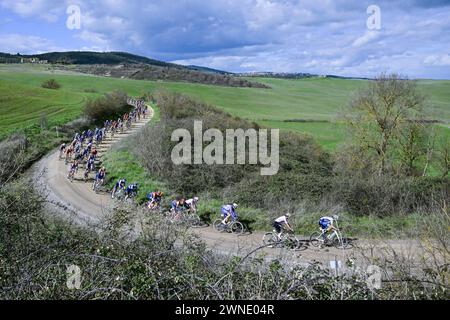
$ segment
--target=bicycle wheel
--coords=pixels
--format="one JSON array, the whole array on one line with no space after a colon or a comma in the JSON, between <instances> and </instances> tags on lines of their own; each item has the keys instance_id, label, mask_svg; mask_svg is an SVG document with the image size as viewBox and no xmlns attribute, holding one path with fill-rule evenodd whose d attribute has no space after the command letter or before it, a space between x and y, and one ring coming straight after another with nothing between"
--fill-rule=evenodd
<instances>
[{"instance_id":1,"label":"bicycle wheel","mask_svg":"<svg viewBox=\"0 0 450 320\"><path fill-rule=\"evenodd\" d=\"M116 199L121 201L121 199L122 201L125 195L123 189L118 190L120 191L116 191L115 196Z\"/></svg>"},{"instance_id":2,"label":"bicycle wheel","mask_svg":"<svg viewBox=\"0 0 450 320\"><path fill-rule=\"evenodd\" d=\"M292 235L288 237L287 237L283 243L285 247L291 250L296 250L300 248L301 244L300 240L296 237L297 236Z\"/></svg>"},{"instance_id":3,"label":"bicycle wheel","mask_svg":"<svg viewBox=\"0 0 450 320\"><path fill-rule=\"evenodd\" d=\"M187 221L190 226L195 227L201 226L201 221L200 217L196 214L191 214L187 217Z\"/></svg>"},{"instance_id":4,"label":"bicycle wheel","mask_svg":"<svg viewBox=\"0 0 450 320\"><path fill-rule=\"evenodd\" d=\"M234 221L231 226L231 231L236 234L242 234L244 231L244 227L242 223L238 221Z\"/></svg>"},{"instance_id":5,"label":"bicycle wheel","mask_svg":"<svg viewBox=\"0 0 450 320\"><path fill-rule=\"evenodd\" d=\"M317 231L317 232L312 233L310 237L310 242L312 246L317 247L323 242L321 238L321 233Z\"/></svg>"},{"instance_id":6,"label":"bicycle wheel","mask_svg":"<svg viewBox=\"0 0 450 320\"><path fill-rule=\"evenodd\" d=\"M271 232L267 232L263 237L263 241L264 245L268 246L269 247L274 247L277 245L278 241L278 237L274 234Z\"/></svg>"},{"instance_id":7,"label":"bicycle wheel","mask_svg":"<svg viewBox=\"0 0 450 320\"><path fill-rule=\"evenodd\" d=\"M220 232L223 231L224 227L222 223L222 219L216 219L213 223L213 227L215 230Z\"/></svg>"},{"instance_id":8,"label":"bicycle wheel","mask_svg":"<svg viewBox=\"0 0 450 320\"><path fill-rule=\"evenodd\" d=\"M341 237L338 238L337 236L333 238L333 246L338 249L344 249L348 246L348 242L347 238Z\"/></svg>"}]
</instances>

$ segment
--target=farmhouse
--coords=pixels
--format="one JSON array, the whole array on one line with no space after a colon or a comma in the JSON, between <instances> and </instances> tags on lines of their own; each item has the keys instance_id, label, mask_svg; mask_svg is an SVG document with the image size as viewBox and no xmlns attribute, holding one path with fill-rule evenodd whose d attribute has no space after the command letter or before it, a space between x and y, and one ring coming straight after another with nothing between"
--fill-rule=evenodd
<instances>
[{"instance_id":1,"label":"farmhouse","mask_svg":"<svg viewBox=\"0 0 450 320\"><path fill-rule=\"evenodd\" d=\"M48 62L48 60L41 60L38 58L32 57L34 58L21 58L21 63L25 63L42 64L47 64Z\"/></svg>"}]
</instances>

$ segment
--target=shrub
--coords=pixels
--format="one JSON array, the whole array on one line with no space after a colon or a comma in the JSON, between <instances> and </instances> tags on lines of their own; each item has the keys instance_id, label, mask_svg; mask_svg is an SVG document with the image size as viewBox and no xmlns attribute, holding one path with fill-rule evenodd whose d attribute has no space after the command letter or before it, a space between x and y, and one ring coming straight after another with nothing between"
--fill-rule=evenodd
<instances>
[{"instance_id":1,"label":"shrub","mask_svg":"<svg viewBox=\"0 0 450 320\"><path fill-rule=\"evenodd\" d=\"M127 95L124 93L119 91L115 91L102 97L98 98L94 100L89 100L84 107L83 111L83 115L90 121L95 124L100 125L106 120L113 119L120 117L125 113L131 110L133 108L127 104Z\"/></svg>"},{"instance_id":2,"label":"shrub","mask_svg":"<svg viewBox=\"0 0 450 320\"><path fill-rule=\"evenodd\" d=\"M49 89L54 89L56 90L60 88L62 86L54 79L50 79L45 81L40 85L44 88Z\"/></svg>"},{"instance_id":3,"label":"shrub","mask_svg":"<svg viewBox=\"0 0 450 320\"><path fill-rule=\"evenodd\" d=\"M171 158L171 151L177 142L171 141L171 134L175 129L184 128L191 132L193 138L193 120L202 120L203 129L216 128L223 132L227 129L259 129L258 125L230 115L211 106L181 95L158 92L155 97L157 104L161 111L161 121L154 126L146 128L136 136L134 144L134 151L148 171L161 180L167 181L172 190L184 194L191 194L207 191L220 193L224 187L235 187L239 189L238 184L243 181L257 181L261 179L259 167L255 165L209 165L203 164L181 165L173 165ZM298 134L288 133L282 133L280 137L280 173L275 177L264 181L273 181L273 185L265 185L270 189L278 189L277 181L285 179L289 185L288 176L307 175L314 173L320 175L330 173L332 166L328 158L310 138ZM312 192L316 192L317 188L309 188Z\"/></svg>"}]
</instances>

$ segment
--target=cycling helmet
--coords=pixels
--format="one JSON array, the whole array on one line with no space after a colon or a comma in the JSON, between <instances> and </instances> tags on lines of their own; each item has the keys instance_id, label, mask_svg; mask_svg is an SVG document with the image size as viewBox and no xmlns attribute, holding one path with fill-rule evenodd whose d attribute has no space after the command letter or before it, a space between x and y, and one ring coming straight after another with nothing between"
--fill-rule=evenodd
<instances>
[{"instance_id":1,"label":"cycling helmet","mask_svg":"<svg viewBox=\"0 0 450 320\"><path fill-rule=\"evenodd\" d=\"M233 203L232 207L235 209L239 206L235 203Z\"/></svg>"},{"instance_id":2,"label":"cycling helmet","mask_svg":"<svg viewBox=\"0 0 450 320\"><path fill-rule=\"evenodd\" d=\"M286 213L285 215L288 219L291 215L290 213Z\"/></svg>"},{"instance_id":3,"label":"cycling helmet","mask_svg":"<svg viewBox=\"0 0 450 320\"><path fill-rule=\"evenodd\" d=\"M193 199L196 203L199 199L198 197L194 197Z\"/></svg>"},{"instance_id":4,"label":"cycling helmet","mask_svg":"<svg viewBox=\"0 0 450 320\"><path fill-rule=\"evenodd\" d=\"M337 215L333 215L333 219L338 220L339 218L339 216Z\"/></svg>"}]
</instances>

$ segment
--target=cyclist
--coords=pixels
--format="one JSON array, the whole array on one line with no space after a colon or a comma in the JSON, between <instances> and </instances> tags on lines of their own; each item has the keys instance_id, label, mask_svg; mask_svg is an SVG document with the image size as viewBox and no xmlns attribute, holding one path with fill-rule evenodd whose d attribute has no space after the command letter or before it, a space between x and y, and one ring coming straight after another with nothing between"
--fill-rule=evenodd
<instances>
[{"instance_id":1,"label":"cyclist","mask_svg":"<svg viewBox=\"0 0 450 320\"><path fill-rule=\"evenodd\" d=\"M126 185L126 180L127 179L123 178L119 180L118 181L113 188L111 196L114 200L115 195L118 190L125 189Z\"/></svg>"},{"instance_id":2,"label":"cyclist","mask_svg":"<svg viewBox=\"0 0 450 320\"><path fill-rule=\"evenodd\" d=\"M290 217L290 213L287 213L279 217L273 221L273 227L276 229L273 231L277 232L278 241L279 240L281 240L281 236L284 229L286 229L293 232L293 228L290 225L288 221Z\"/></svg>"},{"instance_id":3,"label":"cyclist","mask_svg":"<svg viewBox=\"0 0 450 320\"><path fill-rule=\"evenodd\" d=\"M65 156L66 154L65 159L65 164L69 164L68 163L72 156L73 151L73 147L71 146L70 145L67 149L66 147Z\"/></svg>"},{"instance_id":4,"label":"cyclist","mask_svg":"<svg viewBox=\"0 0 450 320\"><path fill-rule=\"evenodd\" d=\"M173 200L171 204L171 208L173 211L178 213L179 212L185 209L185 199L183 198L177 197L177 199Z\"/></svg>"},{"instance_id":5,"label":"cyclist","mask_svg":"<svg viewBox=\"0 0 450 320\"><path fill-rule=\"evenodd\" d=\"M190 211L191 213L195 213L197 210L197 204L199 199L198 197L194 197L185 201L185 205L186 209Z\"/></svg>"},{"instance_id":6,"label":"cyclist","mask_svg":"<svg viewBox=\"0 0 450 320\"><path fill-rule=\"evenodd\" d=\"M325 216L320 218L319 222L320 230L321 231L323 240L326 241L327 237L326 236L329 231L336 230L336 227L334 226L334 222L338 220L340 218L336 215L333 215L333 217Z\"/></svg>"},{"instance_id":7,"label":"cyclist","mask_svg":"<svg viewBox=\"0 0 450 320\"><path fill-rule=\"evenodd\" d=\"M90 170L91 172L89 162L87 162L85 167L84 174L84 181L87 182L87 179L88 181Z\"/></svg>"},{"instance_id":8,"label":"cyclist","mask_svg":"<svg viewBox=\"0 0 450 320\"><path fill-rule=\"evenodd\" d=\"M79 161L77 160L75 160L70 166L68 177L68 179L69 179L73 180L74 174L78 171Z\"/></svg>"},{"instance_id":9,"label":"cyclist","mask_svg":"<svg viewBox=\"0 0 450 320\"><path fill-rule=\"evenodd\" d=\"M96 159L98 152L96 148L93 148L92 152L91 150L91 155L93 156L94 160Z\"/></svg>"},{"instance_id":10,"label":"cyclist","mask_svg":"<svg viewBox=\"0 0 450 320\"><path fill-rule=\"evenodd\" d=\"M224 219L223 218L222 224L226 225L228 224L230 219L233 221L236 221L238 217L237 214L238 213L234 210L239 206L235 203L232 204L224 205L221 209Z\"/></svg>"},{"instance_id":11,"label":"cyclist","mask_svg":"<svg viewBox=\"0 0 450 320\"><path fill-rule=\"evenodd\" d=\"M150 192L147 196L148 200L147 207L150 209L154 209L158 208L162 200L163 194L163 192L159 191L155 191L157 192Z\"/></svg>"},{"instance_id":12,"label":"cyclist","mask_svg":"<svg viewBox=\"0 0 450 320\"><path fill-rule=\"evenodd\" d=\"M125 200L126 200L132 196L136 196L138 191L138 183L136 182L128 186L125 190L126 196L125 195Z\"/></svg>"},{"instance_id":13,"label":"cyclist","mask_svg":"<svg viewBox=\"0 0 450 320\"><path fill-rule=\"evenodd\" d=\"M61 160L62 158L62 157L66 150L66 143L62 143L59 150L60 150L59 157Z\"/></svg>"},{"instance_id":14,"label":"cyclist","mask_svg":"<svg viewBox=\"0 0 450 320\"><path fill-rule=\"evenodd\" d=\"M96 186L99 186L103 184L106 177L106 171L105 167L102 167L97 173L94 181L93 190L97 189L96 188Z\"/></svg>"}]
</instances>

